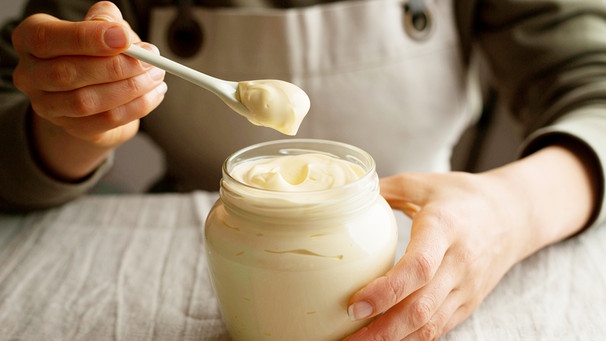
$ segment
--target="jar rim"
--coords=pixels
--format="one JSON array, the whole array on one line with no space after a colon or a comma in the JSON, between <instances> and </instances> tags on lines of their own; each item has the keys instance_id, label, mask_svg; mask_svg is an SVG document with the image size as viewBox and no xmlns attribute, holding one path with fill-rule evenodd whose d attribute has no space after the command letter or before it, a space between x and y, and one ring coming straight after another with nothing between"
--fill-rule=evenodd
<instances>
[{"instance_id":1,"label":"jar rim","mask_svg":"<svg viewBox=\"0 0 606 341\"><path fill-rule=\"evenodd\" d=\"M365 181L370 177L376 176L376 163L370 154L361 148L344 142L324 139L306 138L298 138L294 139L282 139L263 142L251 145L243 148L233 153L223 162L222 169L224 180L228 179L235 182L240 186L244 186L247 190L258 191L264 193L291 193L295 194L314 193L320 193L337 189L345 189L352 186L357 186L360 182ZM259 158L284 155L296 155L310 153L318 153L334 157L348 161L362 167L364 171L364 175L354 181L344 185L327 189L292 192L260 188L243 182L233 177L230 171L241 162L253 159L244 157L254 151L263 151L263 150L275 152L255 156ZM335 153L340 150L342 153Z\"/></svg>"}]
</instances>

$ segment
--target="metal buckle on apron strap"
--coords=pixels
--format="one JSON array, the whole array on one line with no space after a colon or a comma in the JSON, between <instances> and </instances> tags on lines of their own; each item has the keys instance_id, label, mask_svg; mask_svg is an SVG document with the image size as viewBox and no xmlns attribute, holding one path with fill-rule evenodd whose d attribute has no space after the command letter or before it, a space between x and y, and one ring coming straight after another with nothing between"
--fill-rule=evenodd
<instances>
[{"instance_id":1,"label":"metal buckle on apron strap","mask_svg":"<svg viewBox=\"0 0 606 341\"><path fill-rule=\"evenodd\" d=\"M167 38L168 44L172 52L179 57L184 58L188 58L192 57L198 53L202 46L204 36L202 28L192 14L194 6L193 0L178 0L177 5L178 9L177 14L170 25L167 34Z\"/></svg>"},{"instance_id":2,"label":"metal buckle on apron strap","mask_svg":"<svg viewBox=\"0 0 606 341\"><path fill-rule=\"evenodd\" d=\"M423 41L427 40L433 31L434 22L433 21L433 16L425 0L410 0L403 3L404 15L404 28L409 37L417 41Z\"/></svg>"}]
</instances>

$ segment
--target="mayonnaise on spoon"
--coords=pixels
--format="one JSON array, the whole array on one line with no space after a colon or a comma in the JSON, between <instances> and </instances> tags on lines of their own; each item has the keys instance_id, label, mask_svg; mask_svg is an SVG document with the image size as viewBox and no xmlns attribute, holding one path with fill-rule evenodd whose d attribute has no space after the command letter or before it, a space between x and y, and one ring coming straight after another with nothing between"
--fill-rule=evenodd
<instances>
[{"instance_id":1,"label":"mayonnaise on spoon","mask_svg":"<svg viewBox=\"0 0 606 341\"><path fill-rule=\"evenodd\" d=\"M311 107L309 98L303 90L293 84L277 80L265 80L234 82L218 79L192 69L188 67L149 51L136 45L131 45L124 54L143 61L160 68L170 73L204 88L212 92L222 99L229 107L249 120L253 124L272 128L288 135L295 135L303 119Z\"/></svg>"},{"instance_id":2,"label":"mayonnaise on spoon","mask_svg":"<svg viewBox=\"0 0 606 341\"><path fill-rule=\"evenodd\" d=\"M238 83L238 96L241 103L248 109L248 113L243 114L251 123L272 128L288 135L295 135L303 119L306 115L310 108L310 100L306 93L294 84L278 80L255 80L253 81L242 81Z\"/></svg>"}]
</instances>

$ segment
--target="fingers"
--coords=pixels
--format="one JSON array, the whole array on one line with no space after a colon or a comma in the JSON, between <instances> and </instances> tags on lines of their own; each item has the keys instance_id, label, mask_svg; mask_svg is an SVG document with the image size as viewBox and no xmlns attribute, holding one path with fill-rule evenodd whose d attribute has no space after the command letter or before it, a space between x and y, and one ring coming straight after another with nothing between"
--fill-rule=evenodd
<instances>
[{"instance_id":1,"label":"fingers","mask_svg":"<svg viewBox=\"0 0 606 341\"><path fill-rule=\"evenodd\" d=\"M449 256L450 250L445 254L437 272L420 287L412 292L390 308L367 326L349 337L347 341L368 340L435 340L451 329L469 316L475 307L470 307L471 304L479 304L480 298L469 299L471 297L477 296L483 292L478 292L469 287L461 288L463 273L456 270L458 266L458 257Z\"/></svg>"},{"instance_id":2,"label":"fingers","mask_svg":"<svg viewBox=\"0 0 606 341\"><path fill-rule=\"evenodd\" d=\"M123 20L120 12L116 6L110 2L101 2L94 5L90 10L87 18L96 20L75 23L63 21L44 14L36 14L24 20L14 31L13 40L20 57L12 78L16 87L31 97L35 97L37 91L55 92L60 91L68 91L95 84L109 83L134 77L152 69L151 66L119 53L132 42L140 40ZM157 53L157 49L147 43L146 47ZM113 44L119 48L109 47Z\"/></svg>"},{"instance_id":3,"label":"fingers","mask_svg":"<svg viewBox=\"0 0 606 341\"><path fill-rule=\"evenodd\" d=\"M424 340L436 340L445 334L469 316L470 311L463 306L461 306L462 297L461 293L457 291L453 291L448 296L435 314L434 313L427 322L404 338L397 338L407 341Z\"/></svg>"},{"instance_id":4,"label":"fingers","mask_svg":"<svg viewBox=\"0 0 606 341\"><path fill-rule=\"evenodd\" d=\"M350 337L347 341L362 340L401 340L408 336L425 340L431 340L435 339L444 333L447 327L453 328L449 325L454 313L458 310L465 298L465 294L456 288L461 278L459 273L449 271L449 266L442 267L430 282L406 297L367 326Z\"/></svg>"},{"instance_id":5,"label":"fingers","mask_svg":"<svg viewBox=\"0 0 606 341\"><path fill-rule=\"evenodd\" d=\"M348 310L351 319L358 320L375 316L386 311L412 293L430 282L438 270L449 247L449 242L436 226L428 220L426 215L419 214L413 222L410 241L405 254L399 262L388 272L383 276L375 280L352 296Z\"/></svg>"},{"instance_id":6,"label":"fingers","mask_svg":"<svg viewBox=\"0 0 606 341\"><path fill-rule=\"evenodd\" d=\"M98 114L80 118L66 117L58 117L51 120L52 123L62 127L73 136L77 137L83 140L90 140L101 146L111 146L124 141L132 136L132 133L125 136L116 136L117 132L124 134L126 130L119 130L118 128L135 123L138 125L138 119L143 117L149 113L159 105L163 99L167 89L165 82L157 86L157 87L137 98L127 103Z\"/></svg>"},{"instance_id":7,"label":"fingers","mask_svg":"<svg viewBox=\"0 0 606 341\"><path fill-rule=\"evenodd\" d=\"M410 241L405 254L392 270L369 284L351 297L348 311L354 320L377 317L372 323L351 336L350 340L421 340L436 339L469 316L515 262L518 252L511 253L520 240L509 229L512 225L507 217L510 210L501 215L499 210L494 210L493 186L475 175L460 173L443 174L402 174L381 180L381 193L394 208L403 210L413 217Z\"/></svg>"},{"instance_id":8,"label":"fingers","mask_svg":"<svg viewBox=\"0 0 606 341\"><path fill-rule=\"evenodd\" d=\"M119 81L136 76L148 71L153 72L158 72L158 70L153 71L151 66L125 55L118 55L114 57L108 58L73 56L60 57L48 60L36 60L32 61L22 60L15 75L15 85L26 94L35 90L50 92L68 91L91 85ZM158 53L156 48L147 44L145 48Z\"/></svg>"},{"instance_id":9,"label":"fingers","mask_svg":"<svg viewBox=\"0 0 606 341\"><path fill-rule=\"evenodd\" d=\"M119 53L139 39L124 20L118 8L111 2L101 1L91 7L83 22L68 22L43 14L32 15L17 27L13 35L13 40L20 57L19 62L13 74L14 85L30 97L33 109L39 116L64 128L76 136L89 136L105 129L113 129L118 124L126 124L149 113L149 107L156 107L163 98L167 86L162 82L166 72ZM155 52L159 53L153 45L138 43ZM127 106L134 112L126 114L121 113ZM79 123L68 118L87 118ZM73 127L80 127L81 131L76 131Z\"/></svg>"},{"instance_id":10,"label":"fingers","mask_svg":"<svg viewBox=\"0 0 606 341\"><path fill-rule=\"evenodd\" d=\"M159 86L163 81L165 71L153 67L150 71L133 77L97 84L86 86L69 91L50 92L42 91L31 92L32 106L35 111L39 113L43 113L48 118L63 116L72 117L81 117L95 114L106 111L124 104L135 98L139 97Z\"/></svg>"},{"instance_id":11,"label":"fingers","mask_svg":"<svg viewBox=\"0 0 606 341\"><path fill-rule=\"evenodd\" d=\"M456 291L451 291L452 283L444 282L440 285L433 285L409 297L359 331L349 337L346 341L369 340L434 340L445 333L453 314L457 311L461 303L461 295Z\"/></svg>"}]
</instances>

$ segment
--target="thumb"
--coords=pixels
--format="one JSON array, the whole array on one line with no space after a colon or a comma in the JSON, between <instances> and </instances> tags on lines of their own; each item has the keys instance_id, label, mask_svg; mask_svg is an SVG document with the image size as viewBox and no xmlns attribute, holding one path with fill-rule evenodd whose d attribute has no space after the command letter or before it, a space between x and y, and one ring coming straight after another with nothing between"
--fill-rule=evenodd
<instances>
[{"instance_id":1,"label":"thumb","mask_svg":"<svg viewBox=\"0 0 606 341\"><path fill-rule=\"evenodd\" d=\"M114 3L107 1L100 1L91 6L88 11L84 19L86 21L102 21L120 23L124 22L122 15L118 7Z\"/></svg>"},{"instance_id":2,"label":"thumb","mask_svg":"<svg viewBox=\"0 0 606 341\"><path fill-rule=\"evenodd\" d=\"M28 53L39 58L46 59L61 56L75 55L82 56L109 56L117 54L126 49L131 43L131 36L127 27L120 23L110 23L97 21L75 22L63 21L45 14L34 14L23 21L13 32L12 40L16 50L21 54Z\"/></svg>"},{"instance_id":3,"label":"thumb","mask_svg":"<svg viewBox=\"0 0 606 341\"><path fill-rule=\"evenodd\" d=\"M140 40L136 34L132 30L128 24L123 18L121 11L114 3L107 1L101 1L94 4L88 11L85 17L84 21L97 21L115 23L121 24L123 27L119 28L115 26L105 32L103 41L108 47L113 48L122 49L128 47L132 41L138 41Z\"/></svg>"}]
</instances>

